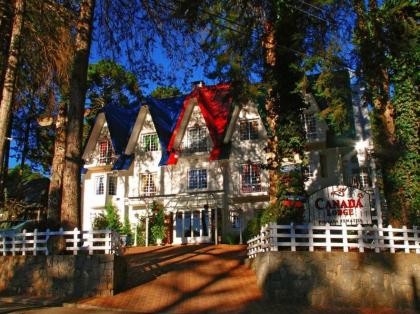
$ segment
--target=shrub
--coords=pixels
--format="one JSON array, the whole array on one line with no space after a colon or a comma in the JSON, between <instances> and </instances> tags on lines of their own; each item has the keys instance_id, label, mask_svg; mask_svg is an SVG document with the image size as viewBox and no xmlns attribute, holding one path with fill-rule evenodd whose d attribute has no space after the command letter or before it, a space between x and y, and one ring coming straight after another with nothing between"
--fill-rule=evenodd
<instances>
[{"instance_id":1,"label":"shrub","mask_svg":"<svg viewBox=\"0 0 420 314\"><path fill-rule=\"evenodd\" d=\"M232 245L240 243L239 242L239 235L233 234L228 234L224 237L223 241L224 243Z\"/></svg>"},{"instance_id":2,"label":"shrub","mask_svg":"<svg viewBox=\"0 0 420 314\"><path fill-rule=\"evenodd\" d=\"M246 241L256 236L260 233L261 225L260 221L260 217L259 215L249 220L243 234L244 236L244 240Z\"/></svg>"},{"instance_id":3,"label":"shrub","mask_svg":"<svg viewBox=\"0 0 420 314\"><path fill-rule=\"evenodd\" d=\"M117 210L116 209L112 204L108 203L105 207L105 213L101 213L96 217L95 218L93 222L93 229L95 230L108 229L121 233L123 226L120 220L120 217Z\"/></svg>"},{"instance_id":4,"label":"shrub","mask_svg":"<svg viewBox=\"0 0 420 314\"><path fill-rule=\"evenodd\" d=\"M154 215L151 225L151 231L152 237L155 243L157 239L161 239L162 241L165 237L166 233L166 228L164 220L164 209L162 204L155 202L152 203L152 208L151 208Z\"/></svg>"},{"instance_id":5,"label":"shrub","mask_svg":"<svg viewBox=\"0 0 420 314\"><path fill-rule=\"evenodd\" d=\"M136 227L137 228L136 237L136 241L138 246L145 246L146 242L146 230L144 221L142 221L139 217L138 223Z\"/></svg>"},{"instance_id":6,"label":"shrub","mask_svg":"<svg viewBox=\"0 0 420 314\"><path fill-rule=\"evenodd\" d=\"M127 245L132 245L133 243L133 236L131 228L131 225L128 216L126 216L124 220L124 224L122 228L121 229L121 234L123 234L127 236L126 246Z\"/></svg>"}]
</instances>

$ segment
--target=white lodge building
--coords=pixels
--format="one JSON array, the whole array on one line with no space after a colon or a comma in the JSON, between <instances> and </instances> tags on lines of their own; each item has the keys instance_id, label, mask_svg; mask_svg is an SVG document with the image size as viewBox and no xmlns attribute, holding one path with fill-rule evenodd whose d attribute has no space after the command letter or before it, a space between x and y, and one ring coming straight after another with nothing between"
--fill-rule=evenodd
<instances>
[{"instance_id":1,"label":"white lodge building","mask_svg":"<svg viewBox=\"0 0 420 314\"><path fill-rule=\"evenodd\" d=\"M148 99L145 104L132 109L124 109L114 105L108 105L98 115L84 151L84 159L82 227L86 230L91 229L93 220L104 208L107 203L111 203L117 208L122 219L128 217L133 226L139 218L149 216L151 203L157 201L164 205L169 231L166 242L177 244L183 243L214 242L217 235L239 234L245 227L248 220L268 205L268 171L261 168L266 162L265 150L267 135L263 122L254 103L250 102L241 106L232 103L228 93L229 87L226 83L213 86L197 86L190 95L162 100ZM361 171L366 163L364 152L359 154L353 147L327 147L327 126L314 115L319 109L314 99L310 100L311 105L304 117L309 140L308 153L310 158L308 190L313 191L330 184L344 183L348 180L370 184ZM359 109L360 101L352 109Z\"/></svg>"}]
</instances>

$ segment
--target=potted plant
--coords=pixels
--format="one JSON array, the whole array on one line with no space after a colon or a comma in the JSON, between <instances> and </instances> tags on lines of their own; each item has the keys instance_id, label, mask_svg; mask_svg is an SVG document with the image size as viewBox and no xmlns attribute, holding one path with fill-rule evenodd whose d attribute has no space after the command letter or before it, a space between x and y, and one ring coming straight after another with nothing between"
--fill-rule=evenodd
<instances>
[{"instance_id":1,"label":"potted plant","mask_svg":"<svg viewBox=\"0 0 420 314\"><path fill-rule=\"evenodd\" d=\"M157 245L162 245L162 241L165 236L165 226L159 225L155 225L151 227L151 232L155 240Z\"/></svg>"}]
</instances>

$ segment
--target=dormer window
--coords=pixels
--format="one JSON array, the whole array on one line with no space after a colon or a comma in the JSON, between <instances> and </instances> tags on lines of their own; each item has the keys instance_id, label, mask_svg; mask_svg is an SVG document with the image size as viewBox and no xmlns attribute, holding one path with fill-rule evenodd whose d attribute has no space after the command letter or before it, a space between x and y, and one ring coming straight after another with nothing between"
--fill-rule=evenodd
<instances>
[{"instance_id":1,"label":"dormer window","mask_svg":"<svg viewBox=\"0 0 420 314\"><path fill-rule=\"evenodd\" d=\"M104 140L99 142L99 163L102 164L108 164L111 162L112 152L112 148L111 144L109 140Z\"/></svg>"},{"instance_id":2,"label":"dormer window","mask_svg":"<svg viewBox=\"0 0 420 314\"><path fill-rule=\"evenodd\" d=\"M156 133L151 133L153 134L146 134L142 136L142 140L144 151L148 152L157 151L159 150L158 137Z\"/></svg>"},{"instance_id":3,"label":"dormer window","mask_svg":"<svg viewBox=\"0 0 420 314\"><path fill-rule=\"evenodd\" d=\"M193 127L195 128L190 128L188 131L188 149L192 152L204 152L208 151L207 138L207 132L206 128L200 127Z\"/></svg>"},{"instance_id":4,"label":"dormer window","mask_svg":"<svg viewBox=\"0 0 420 314\"><path fill-rule=\"evenodd\" d=\"M308 140L315 140L318 138L317 125L317 119L315 115L315 113L307 113L309 114L304 114L304 121L305 125L306 137Z\"/></svg>"},{"instance_id":5,"label":"dormer window","mask_svg":"<svg viewBox=\"0 0 420 314\"><path fill-rule=\"evenodd\" d=\"M249 121L241 121L240 124L240 140L253 140L258 139L258 121L256 120L253 120Z\"/></svg>"}]
</instances>

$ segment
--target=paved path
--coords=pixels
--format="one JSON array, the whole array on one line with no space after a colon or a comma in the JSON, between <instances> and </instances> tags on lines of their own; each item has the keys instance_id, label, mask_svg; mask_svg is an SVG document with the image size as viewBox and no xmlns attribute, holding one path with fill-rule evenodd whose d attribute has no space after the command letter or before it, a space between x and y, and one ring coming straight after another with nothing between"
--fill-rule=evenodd
<instances>
[{"instance_id":1,"label":"paved path","mask_svg":"<svg viewBox=\"0 0 420 314\"><path fill-rule=\"evenodd\" d=\"M127 252L129 279L127 283L127 290L112 297L98 297L82 300L79 304L91 305L109 308L116 308L149 313L163 312L170 313L242 312L252 303L262 299L262 294L256 284L255 273L243 264L246 254L245 246L209 245L189 245L187 246L177 246L141 248Z\"/></svg>"},{"instance_id":2,"label":"paved path","mask_svg":"<svg viewBox=\"0 0 420 314\"><path fill-rule=\"evenodd\" d=\"M125 252L128 265L129 279L125 291L111 297L97 297L82 300L76 305L82 307L96 307L109 310L116 309L144 313L223 313L278 314L282 313L321 314L415 314L414 310L400 310L385 308L326 308L302 307L294 305L277 305L271 306L264 301L262 293L257 286L255 273L243 264L246 256L246 246L208 245L190 245L186 246L167 246L163 247L135 248Z\"/></svg>"}]
</instances>

